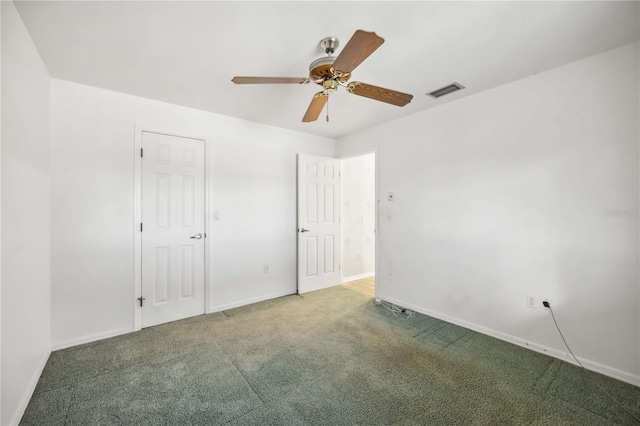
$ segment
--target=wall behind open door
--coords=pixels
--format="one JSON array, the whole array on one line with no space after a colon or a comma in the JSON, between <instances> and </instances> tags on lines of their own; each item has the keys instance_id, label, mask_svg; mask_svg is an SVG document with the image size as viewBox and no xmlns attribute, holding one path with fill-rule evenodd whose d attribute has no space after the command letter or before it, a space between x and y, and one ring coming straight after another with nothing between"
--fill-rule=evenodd
<instances>
[{"instance_id":1,"label":"wall behind open door","mask_svg":"<svg viewBox=\"0 0 640 426\"><path fill-rule=\"evenodd\" d=\"M375 188L375 153L340 159L341 175L341 198L342 270L343 282L375 275L375 219L376 211Z\"/></svg>"}]
</instances>

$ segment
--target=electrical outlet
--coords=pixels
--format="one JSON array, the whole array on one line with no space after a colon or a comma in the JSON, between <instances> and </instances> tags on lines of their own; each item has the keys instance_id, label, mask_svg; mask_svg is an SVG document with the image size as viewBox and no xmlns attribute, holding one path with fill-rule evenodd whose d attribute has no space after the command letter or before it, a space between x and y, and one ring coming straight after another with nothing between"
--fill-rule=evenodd
<instances>
[{"instance_id":1,"label":"electrical outlet","mask_svg":"<svg viewBox=\"0 0 640 426\"><path fill-rule=\"evenodd\" d=\"M537 296L531 294L527 294L526 297L526 306L533 309L537 309L537 304L538 300Z\"/></svg>"},{"instance_id":2,"label":"electrical outlet","mask_svg":"<svg viewBox=\"0 0 640 426\"><path fill-rule=\"evenodd\" d=\"M540 305L544 307L544 309L548 311L550 309L546 307L545 308L543 304L543 302L549 302L550 305L550 302L548 298L543 298L541 302L540 303L542 304Z\"/></svg>"},{"instance_id":3,"label":"electrical outlet","mask_svg":"<svg viewBox=\"0 0 640 426\"><path fill-rule=\"evenodd\" d=\"M264 265L263 269L264 273L269 273L269 265Z\"/></svg>"},{"instance_id":4,"label":"electrical outlet","mask_svg":"<svg viewBox=\"0 0 640 426\"><path fill-rule=\"evenodd\" d=\"M384 216L387 220L391 220L392 218L392 213L390 208L383 208Z\"/></svg>"},{"instance_id":5,"label":"electrical outlet","mask_svg":"<svg viewBox=\"0 0 640 426\"><path fill-rule=\"evenodd\" d=\"M389 192L388 195L388 201L394 201L394 194L393 192Z\"/></svg>"},{"instance_id":6,"label":"electrical outlet","mask_svg":"<svg viewBox=\"0 0 640 426\"><path fill-rule=\"evenodd\" d=\"M213 215L213 220L215 221L220 220L220 215L219 211L215 210L217 211L214 211L212 217Z\"/></svg>"}]
</instances>

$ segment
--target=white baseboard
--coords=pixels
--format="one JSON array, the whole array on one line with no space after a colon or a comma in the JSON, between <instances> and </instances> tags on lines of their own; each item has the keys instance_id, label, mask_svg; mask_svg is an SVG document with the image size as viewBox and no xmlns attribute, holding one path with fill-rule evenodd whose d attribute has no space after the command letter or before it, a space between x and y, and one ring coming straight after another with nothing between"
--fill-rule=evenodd
<instances>
[{"instance_id":1,"label":"white baseboard","mask_svg":"<svg viewBox=\"0 0 640 426\"><path fill-rule=\"evenodd\" d=\"M131 327L126 327L124 328L116 329L84 336L76 338L66 340L61 342L53 343L52 348L53 351L64 349L75 346L109 338L133 332L135 330Z\"/></svg>"},{"instance_id":2,"label":"white baseboard","mask_svg":"<svg viewBox=\"0 0 640 426\"><path fill-rule=\"evenodd\" d=\"M342 283L345 283L362 279L372 277L375 275L375 271L371 271L371 272L355 275L343 278Z\"/></svg>"},{"instance_id":3,"label":"white baseboard","mask_svg":"<svg viewBox=\"0 0 640 426\"><path fill-rule=\"evenodd\" d=\"M218 312L238 307L260 302L285 296L296 294L296 290L286 290L288 291L283 291L269 294L239 301L221 305L210 307L209 313Z\"/></svg>"},{"instance_id":4,"label":"white baseboard","mask_svg":"<svg viewBox=\"0 0 640 426\"><path fill-rule=\"evenodd\" d=\"M575 365L578 365L569 353L527 341L520 338L469 322L455 318L414 305L408 302L401 301L393 298L383 296L379 296L381 299L432 317L457 325L464 327L489 336L541 353L557 358ZM584 367L590 370L636 386L640 386L640 376L592 361L581 357L577 357Z\"/></svg>"},{"instance_id":5,"label":"white baseboard","mask_svg":"<svg viewBox=\"0 0 640 426\"><path fill-rule=\"evenodd\" d=\"M11 420L10 425L18 425L24 414L36 387L40 377L45 367L51 353L51 351L46 351L43 355L40 360L35 371L30 380L27 388Z\"/></svg>"}]
</instances>

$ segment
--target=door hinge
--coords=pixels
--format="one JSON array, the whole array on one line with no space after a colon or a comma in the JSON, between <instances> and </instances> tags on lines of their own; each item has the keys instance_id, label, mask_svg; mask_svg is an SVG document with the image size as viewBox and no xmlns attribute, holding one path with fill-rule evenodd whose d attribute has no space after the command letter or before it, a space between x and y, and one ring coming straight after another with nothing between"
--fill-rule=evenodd
<instances>
[{"instance_id":1,"label":"door hinge","mask_svg":"<svg viewBox=\"0 0 640 426\"><path fill-rule=\"evenodd\" d=\"M143 307L143 301L146 300L145 298L141 296L142 297L137 298L138 301L139 299L140 307Z\"/></svg>"},{"instance_id":2,"label":"door hinge","mask_svg":"<svg viewBox=\"0 0 640 426\"><path fill-rule=\"evenodd\" d=\"M140 149L140 155L142 159L143 156L143 148Z\"/></svg>"},{"instance_id":3,"label":"door hinge","mask_svg":"<svg viewBox=\"0 0 640 426\"><path fill-rule=\"evenodd\" d=\"M143 223L140 223L140 232L143 232Z\"/></svg>"}]
</instances>

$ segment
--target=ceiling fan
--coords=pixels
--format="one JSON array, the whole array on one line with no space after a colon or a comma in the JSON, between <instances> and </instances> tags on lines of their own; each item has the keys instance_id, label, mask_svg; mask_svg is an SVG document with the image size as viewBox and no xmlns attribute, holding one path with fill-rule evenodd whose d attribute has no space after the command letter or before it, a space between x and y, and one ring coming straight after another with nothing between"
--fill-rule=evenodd
<instances>
[{"instance_id":1,"label":"ceiling fan","mask_svg":"<svg viewBox=\"0 0 640 426\"><path fill-rule=\"evenodd\" d=\"M309 78L269 77L235 77L231 80L236 84L302 84L315 83L322 86L322 91L315 94L302 120L304 122L311 122L317 120L328 99L329 95L337 91L339 86L346 87L347 92L379 101L402 107L412 101L413 95L408 94L360 82L348 82L351 76L351 72L384 43L384 39L371 32L357 30L338 56L332 56L339 43L337 38L329 37L322 39L321 45L328 56L315 60L309 67ZM327 113L327 122L329 118Z\"/></svg>"}]
</instances>

